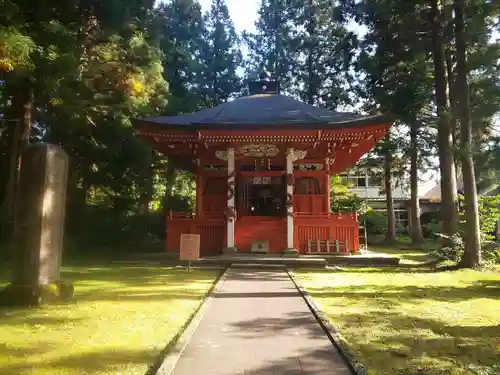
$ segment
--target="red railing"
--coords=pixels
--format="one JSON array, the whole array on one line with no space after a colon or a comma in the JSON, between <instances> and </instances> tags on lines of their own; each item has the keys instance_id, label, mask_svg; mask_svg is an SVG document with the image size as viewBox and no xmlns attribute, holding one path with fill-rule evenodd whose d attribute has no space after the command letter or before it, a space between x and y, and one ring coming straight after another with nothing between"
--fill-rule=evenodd
<instances>
[{"instance_id":1,"label":"red railing","mask_svg":"<svg viewBox=\"0 0 500 375\"><path fill-rule=\"evenodd\" d=\"M294 246L302 253L306 253L309 240L316 241L321 240L339 241L343 244L348 243L347 249L342 245L341 252L359 252L359 228L356 214L347 213L341 214L318 214L301 212L294 215ZM219 255L226 246L226 236L227 220L224 214L206 214L199 216L189 213L170 213L167 223L167 251L178 251L180 247L180 235L184 233L189 234L200 234L201 256ZM235 238L236 246L242 251L249 251L253 241L258 240L269 241L269 252L280 253L286 248L287 231L286 226L287 218L255 217L244 217L235 221ZM331 246L331 252L337 251L335 246Z\"/></svg>"},{"instance_id":2,"label":"red railing","mask_svg":"<svg viewBox=\"0 0 500 375\"><path fill-rule=\"evenodd\" d=\"M343 214L319 215L296 215L294 222L294 240L296 248L302 253L307 252L307 245L309 240L338 240L344 243L347 241L348 246L347 251L343 248L344 252L359 252L359 227L356 214L348 213ZM331 252L335 251L334 247Z\"/></svg>"}]
</instances>

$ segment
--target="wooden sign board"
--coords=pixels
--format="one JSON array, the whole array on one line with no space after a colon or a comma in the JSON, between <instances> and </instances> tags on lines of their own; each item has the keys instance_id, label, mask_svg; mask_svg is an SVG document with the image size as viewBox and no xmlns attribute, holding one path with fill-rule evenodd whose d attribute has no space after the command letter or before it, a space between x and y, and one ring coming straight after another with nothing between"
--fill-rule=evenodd
<instances>
[{"instance_id":1,"label":"wooden sign board","mask_svg":"<svg viewBox=\"0 0 500 375\"><path fill-rule=\"evenodd\" d=\"M200 256L200 234L181 234L180 249L180 260L198 260Z\"/></svg>"}]
</instances>

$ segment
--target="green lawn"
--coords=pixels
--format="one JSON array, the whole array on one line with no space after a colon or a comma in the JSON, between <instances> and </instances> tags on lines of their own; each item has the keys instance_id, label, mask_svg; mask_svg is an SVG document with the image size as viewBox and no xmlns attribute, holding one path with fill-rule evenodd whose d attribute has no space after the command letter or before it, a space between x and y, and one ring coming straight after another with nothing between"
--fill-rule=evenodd
<instances>
[{"instance_id":1,"label":"green lawn","mask_svg":"<svg viewBox=\"0 0 500 375\"><path fill-rule=\"evenodd\" d=\"M390 256L398 257L401 259L400 264L403 265L415 265L432 261L434 260L427 252L411 249L401 249L386 247L369 247L369 251L377 253L384 254Z\"/></svg>"},{"instance_id":2,"label":"green lawn","mask_svg":"<svg viewBox=\"0 0 500 375\"><path fill-rule=\"evenodd\" d=\"M91 374L95 375L144 374L160 353L181 329L189 317L197 308L218 275L218 271L196 270L189 272L185 270L150 266L126 266L92 267L77 266L63 268L63 278L74 281L76 295L72 303L47 306L37 309L0 309L0 375L38 374L71 375ZM0 272L0 286L5 280L5 273Z\"/></svg>"},{"instance_id":3,"label":"green lawn","mask_svg":"<svg viewBox=\"0 0 500 375\"><path fill-rule=\"evenodd\" d=\"M297 271L297 277L323 309L348 342L353 350L370 370L370 374L383 375L390 374L413 375L470 374L487 375L500 374L500 272L459 271L435 272L430 269L378 268L353 268L341 272Z\"/></svg>"}]
</instances>

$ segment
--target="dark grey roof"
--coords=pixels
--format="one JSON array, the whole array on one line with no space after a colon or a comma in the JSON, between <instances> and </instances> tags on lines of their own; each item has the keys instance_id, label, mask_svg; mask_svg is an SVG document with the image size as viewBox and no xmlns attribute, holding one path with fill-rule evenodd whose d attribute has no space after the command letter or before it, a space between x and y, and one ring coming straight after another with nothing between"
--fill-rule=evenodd
<instances>
[{"instance_id":1,"label":"dark grey roof","mask_svg":"<svg viewBox=\"0 0 500 375\"><path fill-rule=\"evenodd\" d=\"M270 125L290 127L294 125L321 124L329 128L356 127L371 124L379 124L393 122L385 115L363 116L353 113L341 113L303 103L286 96L277 94L260 94L239 98L212 108L204 109L190 114L174 116L162 116L142 118L138 121L151 124L168 125L178 127L193 126L197 128L208 128L230 126L245 126L257 127L261 125Z\"/></svg>"}]
</instances>

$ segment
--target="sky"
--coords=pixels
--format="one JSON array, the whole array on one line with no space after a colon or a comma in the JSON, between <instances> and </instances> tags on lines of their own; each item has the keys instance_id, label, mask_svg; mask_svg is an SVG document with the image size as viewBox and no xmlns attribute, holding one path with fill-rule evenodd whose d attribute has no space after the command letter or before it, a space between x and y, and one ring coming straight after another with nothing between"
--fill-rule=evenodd
<instances>
[{"instance_id":1,"label":"sky","mask_svg":"<svg viewBox=\"0 0 500 375\"><path fill-rule=\"evenodd\" d=\"M241 32L245 30L250 31L256 30L254 24L257 19L257 15L261 0L227 0L227 4L229 9L230 15L238 32ZM199 0L204 11L209 10L210 6L211 0ZM349 28L355 29L359 32L364 33L364 30L359 28L359 25L353 24L349 25ZM494 39L500 39L500 33L496 32L493 36Z\"/></svg>"},{"instance_id":2,"label":"sky","mask_svg":"<svg viewBox=\"0 0 500 375\"><path fill-rule=\"evenodd\" d=\"M235 26L236 31L240 33L243 31L255 31L255 25L258 15L258 10L260 6L261 0L226 0L230 14ZM208 11L212 0L199 0L204 11ZM359 25L354 24L348 25L348 28L356 29L359 32L363 33L363 30L359 28Z\"/></svg>"},{"instance_id":3,"label":"sky","mask_svg":"<svg viewBox=\"0 0 500 375\"><path fill-rule=\"evenodd\" d=\"M257 18L257 14L260 4L261 0L226 0L229 9L230 15L234 23L237 32L241 32L245 30L249 31L253 31L255 29L254 24ZM201 4L204 11L210 9L211 0L199 0Z\"/></svg>"}]
</instances>

